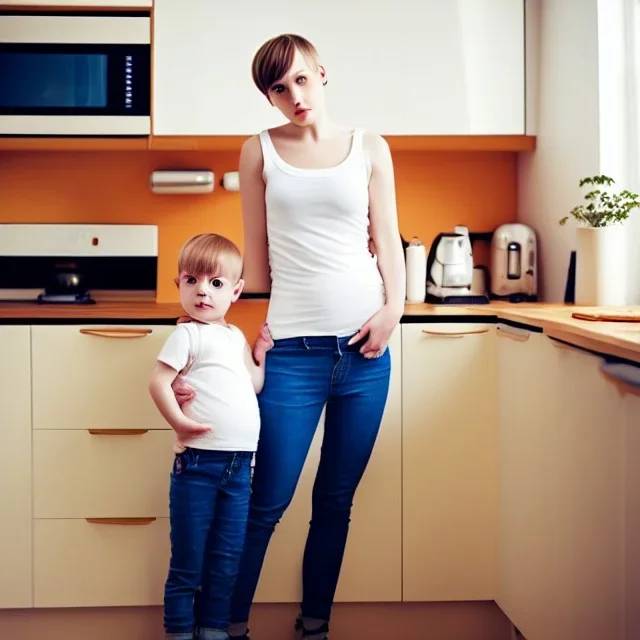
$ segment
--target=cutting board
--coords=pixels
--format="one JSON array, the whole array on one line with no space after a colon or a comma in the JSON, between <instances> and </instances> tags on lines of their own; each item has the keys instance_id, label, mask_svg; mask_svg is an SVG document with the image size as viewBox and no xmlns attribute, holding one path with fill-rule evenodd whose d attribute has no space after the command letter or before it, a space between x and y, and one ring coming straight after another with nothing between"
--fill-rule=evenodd
<instances>
[{"instance_id":1,"label":"cutting board","mask_svg":"<svg viewBox=\"0 0 640 640\"><path fill-rule=\"evenodd\" d=\"M606 310L600 310L573 312L572 317L576 319L594 321L625 322L640 322L640 308L634 309Z\"/></svg>"}]
</instances>

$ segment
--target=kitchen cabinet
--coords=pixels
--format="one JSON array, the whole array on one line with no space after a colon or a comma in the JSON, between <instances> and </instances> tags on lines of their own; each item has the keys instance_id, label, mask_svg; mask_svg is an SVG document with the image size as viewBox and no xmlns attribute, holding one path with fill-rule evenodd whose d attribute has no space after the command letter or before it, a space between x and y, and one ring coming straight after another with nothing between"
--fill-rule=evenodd
<instances>
[{"instance_id":1,"label":"kitchen cabinet","mask_svg":"<svg viewBox=\"0 0 640 640\"><path fill-rule=\"evenodd\" d=\"M528 640L551 640L570 637L587 639L622 638L621 615L624 551L621 543L624 493L621 459L623 433L620 398L614 386L606 382L600 373L601 357L527 330L498 325L500 464L500 590L496 601Z\"/></svg>"},{"instance_id":2,"label":"kitchen cabinet","mask_svg":"<svg viewBox=\"0 0 640 640\"><path fill-rule=\"evenodd\" d=\"M524 0L422 0L398 0L377 5L374 11L359 3L325 0L320 11L302 11L295 0L275 0L267 5L253 0L242 0L232 4L216 0L156 0L154 12L154 66L153 135L161 136L249 135L284 122L281 116L256 89L251 78L251 59L260 45L269 38L288 31L308 37L317 48L327 72L326 96L333 119L346 125L362 127L384 135L482 135L525 134L525 81Z\"/></svg>"},{"instance_id":3,"label":"kitchen cabinet","mask_svg":"<svg viewBox=\"0 0 640 640\"><path fill-rule=\"evenodd\" d=\"M403 597L404 601L493 600L497 594L498 538L498 461L495 333L492 324L460 323L444 324L402 324L402 419L403 441L402 467L403 501Z\"/></svg>"},{"instance_id":4,"label":"kitchen cabinet","mask_svg":"<svg viewBox=\"0 0 640 640\"><path fill-rule=\"evenodd\" d=\"M30 326L0 326L0 436L2 440L3 456L0 472L0 608L23 608L32 606L32 547L31 492L32 488L31 445L31 404L30 389L31 377L30 354Z\"/></svg>"},{"instance_id":5,"label":"kitchen cabinet","mask_svg":"<svg viewBox=\"0 0 640 640\"><path fill-rule=\"evenodd\" d=\"M565 564L551 565L552 547L563 544L553 542L556 536L565 537L562 514L555 505L565 500L566 485L558 481L557 472L561 471L566 448L559 447L555 441L563 436L556 433L558 425L567 426L566 420L555 416L563 407L557 369L557 353L541 333L500 324L497 328L499 448L500 453L499 588L496 602L527 639L546 638L544 628L548 603L555 612L554 602L548 602L546 589L552 581L556 587L563 584L555 572L562 574ZM552 503L546 503L542 484L547 474L554 474L555 495L550 495ZM567 593L563 594L555 587L554 596L559 597L559 609L565 608ZM555 578L549 579L549 572L554 572Z\"/></svg>"},{"instance_id":6,"label":"kitchen cabinet","mask_svg":"<svg viewBox=\"0 0 640 640\"><path fill-rule=\"evenodd\" d=\"M389 344L392 360L391 383L386 407L377 442L369 464L354 499L349 535L341 574L336 593L336 602L350 601L392 602L401 600L402 543L401 530L402 521L401 452L402 433L401 424L402 418L401 361L404 356L401 346L401 331L399 327L393 334ZM319 458L323 432L322 417L292 502L275 530L268 549L254 602L300 602L302 558L311 514L311 493Z\"/></svg>"},{"instance_id":7,"label":"kitchen cabinet","mask_svg":"<svg viewBox=\"0 0 640 640\"><path fill-rule=\"evenodd\" d=\"M88 8L151 8L153 4L153 0L3 0L1 4L6 6L45 7L63 7L83 9Z\"/></svg>"},{"instance_id":8,"label":"kitchen cabinet","mask_svg":"<svg viewBox=\"0 0 640 640\"><path fill-rule=\"evenodd\" d=\"M146 429L169 429L168 425L157 410L148 392L148 382L156 358L173 327L137 325L79 325L51 326L44 325L32 327L33 387L33 429L125 430Z\"/></svg>"},{"instance_id":9,"label":"kitchen cabinet","mask_svg":"<svg viewBox=\"0 0 640 640\"><path fill-rule=\"evenodd\" d=\"M40 608L75 607L138 606L162 605L164 586L170 558L169 518L149 518L122 522L108 520L88 521L84 519L55 519L35 520L34 527L34 606Z\"/></svg>"}]
</instances>

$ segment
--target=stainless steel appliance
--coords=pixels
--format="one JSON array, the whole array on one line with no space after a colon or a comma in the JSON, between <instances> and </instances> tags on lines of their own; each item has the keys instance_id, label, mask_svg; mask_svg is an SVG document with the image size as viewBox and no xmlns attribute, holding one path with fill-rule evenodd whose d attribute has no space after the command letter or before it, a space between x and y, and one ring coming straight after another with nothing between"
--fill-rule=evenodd
<instances>
[{"instance_id":1,"label":"stainless steel appliance","mask_svg":"<svg viewBox=\"0 0 640 640\"><path fill-rule=\"evenodd\" d=\"M490 289L492 298L507 300L511 302L529 302L537 300L537 241L535 233L529 226L519 223L501 225L495 230L492 238L491 247Z\"/></svg>"},{"instance_id":2,"label":"stainless steel appliance","mask_svg":"<svg viewBox=\"0 0 640 640\"><path fill-rule=\"evenodd\" d=\"M427 259L427 289L426 301L434 303L467 304L485 303L489 300L483 295L476 295L472 290L474 269L471 242L467 227L457 226L452 233L440 233L431 245Z\"/></svg>"},{"instance_id":3,"label":"stainless steel appliance","mask_svg":"<svg viewBox=\"0 0 640 640\"><path fill-rule=\"evenodd\" d=\"M156 225L0 224L0 300L17 300L43 303L94 304L93 293L154 293L157 285L158 230Z\"/></svg>"},{"instance_id":4,"label":"stainless steel appliance","mask_svg":"<svg viewBox=\"0 0 640 640\"><path fill-rule=\"evenodd\" d=\"M106 12L46 12L0 10L0 136L146 136L150 134L151 35L150 16L148 12L117 14Z\"/></svg>"}]
</instances>

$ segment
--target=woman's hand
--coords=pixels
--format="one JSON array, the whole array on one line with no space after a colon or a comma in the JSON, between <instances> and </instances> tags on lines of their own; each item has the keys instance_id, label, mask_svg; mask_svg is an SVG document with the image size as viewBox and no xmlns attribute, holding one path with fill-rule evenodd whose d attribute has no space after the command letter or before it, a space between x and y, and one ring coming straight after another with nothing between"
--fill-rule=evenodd
<instances>
[{"instance_id":1,"label":"woman's hand","mask_svg":"<svg viewBox=\"0 0 640 640\"><path fill-rule=\"evenodd\" d=\"M364 324L357 334L352 337L348 344L351 345L369 336L364 345L360 348L360 352L366 359L377 358L384 354L386 349L391 335L400 320L402 313L397 312L389 306L385 305Z\"/></svg>"}]
</instances>

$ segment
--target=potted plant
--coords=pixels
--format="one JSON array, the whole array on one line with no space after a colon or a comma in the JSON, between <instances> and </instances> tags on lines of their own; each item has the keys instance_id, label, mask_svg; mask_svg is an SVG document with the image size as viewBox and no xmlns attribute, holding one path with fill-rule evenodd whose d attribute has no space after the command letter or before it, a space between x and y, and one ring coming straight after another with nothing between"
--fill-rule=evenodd
<instances>
[{"instance_id":1,"label":"potted plant","mask_svg":"<svg viewBox=\"0 0 640 640\"><path fill-rule=\"evenodd\" d=\"M594 306L624 305L626 297L626 274L628 270L626 256L625 224L634 208L640 207L639 195L626 190L616 193L611 188L616 182L606 175L597 175L580 179L579 188L588 187L588 191L584 196L585 202L576 206L558 222L564 226L572 216L578 224L576 231L577 248L576 257L576 285L575 300L576 304Z\"/></svg>"}]
</instances>

